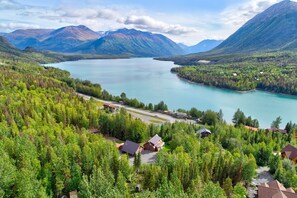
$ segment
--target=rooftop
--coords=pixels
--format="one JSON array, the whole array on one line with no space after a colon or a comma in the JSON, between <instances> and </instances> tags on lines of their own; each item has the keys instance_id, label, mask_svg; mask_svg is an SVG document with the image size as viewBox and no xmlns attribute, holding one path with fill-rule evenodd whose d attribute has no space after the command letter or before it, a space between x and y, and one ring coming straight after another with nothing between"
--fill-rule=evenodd
<instances>
[{"instance_id":1,"label":"rooftop","mask_svg":"<svg viewBox=\"0 0 297 198\"><path fill-rule=\"evenodd\" d=\"M204 127L195 132L199 134L204 133L210 133L211 135L211 131L207 129Z\"/></svg>"},{"instance_id":2,"label":"rooftop","mask_svg":"<svg viewBox=\"0 0 297 198\"><path fill-rule=\"evenodd\" d=\"M155 136L151 138L148 142L149 142L154 145L156 145L162 140L161 137L160 137L156 134Z\"/></svg>"},{"instance_id":3,"label":"rooftop","mask_svg":"<svg viewBox=\"0 0 297 198\"><path fill-rule=\"evenodd\" d=\"M297 198L297 194L295 194L294 190L290 188L286 189L281 183L276 180L270 182L262 184L258 186L258 198Z\"/></svg>"},{"instance_id":4,"label":"rooftop","mask_svg":"<svg viewBox=\"0 0 297 198\"><path fill-rule=\"evenodd\" d=\"M127 153L131 155L134 155L138 150L140 146L141 145L134 142L127 140L124 144L121 150L123 152Z\"/></svg>"},{"instance_id":5,"label":"rooftop","mask_svg":"<svg viewBox=\"0 0 297 198\"><path fill-rule=\"evenodd\" d=\"M289 144L281 150L281 153L283 153L287 156L286 157L292 160L296 158L297 156L297 148L290 144Z\"/></svg>"}]
</instances>

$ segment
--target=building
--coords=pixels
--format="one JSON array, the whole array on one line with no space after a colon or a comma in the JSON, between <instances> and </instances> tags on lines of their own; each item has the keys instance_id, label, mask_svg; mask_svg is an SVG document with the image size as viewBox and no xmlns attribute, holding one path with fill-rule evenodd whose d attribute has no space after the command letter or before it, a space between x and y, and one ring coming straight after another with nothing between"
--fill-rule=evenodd
<instances>
[{"instance_id":1,"label":"building","mask_svg":"<svg viewBox=\"0 0 297 198\"><path fill-rule=\"evenodd\" d=\"M119 110L120 108L117 106L113 104L109 103L104 103L103 105L104 109L108 111L115 112Z\"/></svg>"},{"instance_id":2,"label":"building","mask_svg":"<svg viewBox=\"0 0 297 198\"><path fill-rule=\"evenodd\" d=\"M287 189L280 183L276 180L273 181L259 185L258 186L258 198L297 198L297 195L292 188L287 188Z\"/></svg>"},{"instance_id":3,"label":"building","mask_svg":"<svg viewBox=\"0 0 297 198\"><path fill-rule=\"evenodd\" d=\"M283 158L287 158L294 162L296 165L297 163L297 148L293 146L290 144L289 144L281 150L281 155Z\"/></svg>"},{"instance_id":4,"label":"building","mask_svg":"<svg viewBox=\"0 0 297 198\"><path fill-rule=\"evenodd\" d=\"M164 144L164 142L163 142L161 137L159 137L156 133L156 135L149 140L149 141L144 144L144 149L152 151L158 151L163 148Z\"/></svg>"},{"instance_id":5,"label":"building","mask_svg":"<svg viewBox=\"0 0 297 198\"><path fill-rule=\"evenodd\" d=\"M142 147L140 146L141 145L134 142L128 140L124 143L125 144L121 146L120 149L123 153L126 153L132 156L135 156L133 155L137 154L142 151Z\"/></svg>"},{"instance_id":6,"label":"building","mask_svg":"<svg viewBox=\"0 0 297 198\"><path fill-rule=\"evenodd\" d=\"M266 129L266 131L271 132L278 132L283 134L287 134L288 133L287 130L275 128L269 128L271 129Z\"/></svg>"},{"instance_id":7,"label":"building","mask_svg":"<svg viewBox=\"0 0 297 198\"><path fill-rule=\"evenodd\" d=\"M255 132L259 130L259 129L254 127L248 126L247 125L243 127L245 127L245 128L251 131L255 131Z\"/></svg>"},{"instance_id":8,"label":"building","mask_svg":"<svg viewBox=\"0 0 297 198\"><path fill-rule=\"evenodd\" d=\"M209 137L207 136L211 135L211 131L207 129L204 127L202 128L197 131L196 132L197 135L201 135L202 138Z\"/></svg>"}]
</instances>

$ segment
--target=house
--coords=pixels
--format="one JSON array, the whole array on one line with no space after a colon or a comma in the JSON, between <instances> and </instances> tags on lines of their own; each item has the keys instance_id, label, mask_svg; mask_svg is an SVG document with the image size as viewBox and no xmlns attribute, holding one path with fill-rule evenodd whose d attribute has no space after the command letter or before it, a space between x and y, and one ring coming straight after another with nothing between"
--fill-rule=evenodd
<instances>
[{"instance_id":1,"label":"house","mask_svg":"<svg viewBox=\"0 0 297 198\"><path fill-rule=\"evenodd\" d=\"M115 112L119 110L120 108L117 106L113 104L109 103L104 103L103 105L104 109L108 111Z\"/></svg>"},{"instance_id":2,"label":"house","mask_svg":"<svg viewBox=\"0 0 297 198\"><path fill-rule=\"evenodd\" d=\"M293 146L290 144L289 144L281 150L281 155L283 158L287 158L294 162L296 165L297 163L297 148Z\"/></svg>"},{"instance_id":3,"label":"house","mask_svg":"<svg viewBox=\"0 0 297 198\"><path fill-rule=\"evenodd\" d=\"M245 127L245 128L251 131L258 131L259 129L254 127L248 126L247 125L243 127Z\"/></svg>"},{"instance_id":4,"label":"house","mask_svg":"<svg viewBox=\"0 0 297 198\"><path fill-rule=\"evenodd\" d=\"M127 140L124 144L124 145L120 147L120 150L124 153L126 153L132 156L134 156L134 155L139 153L140 151L141 153L142 147L140 146L141 145L134 142Z\"/></svg>"},{"instance_id":5,"label":"house","mask_svg":"<svg viewBox=\"0 0 297 198\"><path fill-rule=\"evenodd\" d=\"M196 132L197 135L201 135L202 138L208 137L211 133L211 131L207 129L204 127L202 128L197 131Z\"/></svg>"},{"instance_id":6,"label":"house","mask_svg":"<svg viewBox=\"0 0 297 198\"><path fill-rule=\"evenodd\" d=\"M156 133L156 135L149 140L149 141L144 144L144 149L152 151L159 151L164 146L164 142L162 141L161 137L159 137Z\"/></svg>"},{"instance_id":7,"label":"house","mask_svg":"<svg viewBox=\"0 0 297 198\"><path fill-rule=\"evenodd\" d=\"M258 186L258 198L297 198L297 195L292 188L287 188L287 189L280 183L276 180L273 181L259 185Z\"/></svg>"},{"instance_id":8,"label":"house","mask_svg":"<svg viewBox=\"0 0 297 198\"><path fill-rule=\"evenodd\" d=\"M266 131L271 132L278 132L283 134L287 134L287 130L280 129L276 128L269 128L271 129L266 129Z\"/></svg>"}]
</instances>

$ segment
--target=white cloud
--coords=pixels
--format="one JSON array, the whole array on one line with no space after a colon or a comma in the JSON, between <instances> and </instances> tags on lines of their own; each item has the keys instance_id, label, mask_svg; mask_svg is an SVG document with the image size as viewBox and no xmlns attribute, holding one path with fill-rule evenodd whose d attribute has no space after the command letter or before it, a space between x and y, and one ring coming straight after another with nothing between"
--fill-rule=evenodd
<instances>
[{"instance_id":1,"label":"white cloud","mask_svg":"<svg viewBox=\"0 0 297 198\"><path fill-rule=\"evenodd\" d=\"M40 26L38 25L33 24L19 23L15 23L9 22L11 23L0 23L0 29L12 30L21 29L33 29L40 28Z\"/></svg>"},{"instance_id":2,"label":"white cloud","mask_svg":"<svg viewBox=\"0 0 297 198\"><path fill-rule=\"evenodd\" d=\"M179 35L191 33L198 31L194 28L191 28L182 26L178 24L170 24L160 21L154 19L148 16L137 16L133 15L125 18L121 18L117 21L126 25L131 25L137 28L144 30L155 32L170 34L175 35Z\"/></svg>"},{"instance_id":3,"label":"white cloud","mask_svg":"<svg viewBox=\"0 0 297 198\"><path fill-rule=\"evenodd\" d=\"M21 4L18 3L12 0L0 0L0 9L3 10L17 10L22 8Z\"/></svg>"},{"instance_id":4,"label":"white cloud","mask_svg":"<svg viewBox=\"0 0 297 198\"><path fill-rule=\"evenodd\" d=\"M78 18L97 19L116 19L118 16L118 14L116 10L109 9L105 8L98 8L96 9L83 9L67 10L63 12L65 13L61 15L61 17Z\"/></svg>"},{"instance_id":5,"label":"white cloud","mask_svg":"<svg viewBox=\"0 0 297 198\"><path fill-rule=\"evenodd\" d=\"M221 14L222 19L222 23L226 25L231 25L237 28L242 25L250 19L252 18L266 9L270 6L280 1L280 0L249 0L239 5L230 7L224 10Z\"/></svg>"}]
</instances>

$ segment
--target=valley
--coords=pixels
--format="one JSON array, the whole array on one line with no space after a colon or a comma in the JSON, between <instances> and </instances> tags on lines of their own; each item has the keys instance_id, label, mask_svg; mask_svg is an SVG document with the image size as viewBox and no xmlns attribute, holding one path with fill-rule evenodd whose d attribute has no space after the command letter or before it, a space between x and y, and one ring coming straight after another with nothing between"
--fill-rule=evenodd
<instances>
[{"instance_id":1,"label":"valley","mask_svg":"<svg viewBox=\"0 0 297 198\"><path fill-rule=\"evenodd\" d=\"M175 198L297 198L297 180L297 2L288 0L263 1L223 0L216 2L198 0L192 1L114 1L35 1L5 0L0 2L1 18L0 31L0 198Z\"/></svg>"}]
</instances>

